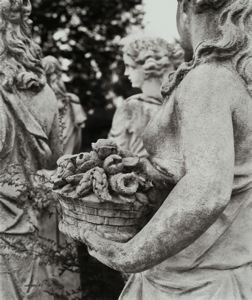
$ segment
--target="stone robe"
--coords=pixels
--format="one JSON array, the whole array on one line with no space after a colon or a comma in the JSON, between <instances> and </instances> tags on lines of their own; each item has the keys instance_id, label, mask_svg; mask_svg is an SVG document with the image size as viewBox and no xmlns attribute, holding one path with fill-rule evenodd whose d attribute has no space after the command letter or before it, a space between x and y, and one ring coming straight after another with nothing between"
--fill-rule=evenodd
<instances>
[{"instance_id":1,"label":"stone robe","mask_svg":"<svg viewBox=\"0 0 252 300\"><path fill-rule=\"evenodd\" d=\"M48 86L45 86L42 91L36 94L32 92L19 92L9 93L1 89L0 96L0 212L0 299L17 300L26 300L30 299L43 300L49 300L51 296L42 292L42 280L48 277L47 270L40 264L41 260L40 256L36 255L39 231L38 226L37 213L33 208L33 203L34 199L25 197L28 195L23 193L22 185L33 185L32 175L42 168L50 169L55 168L56 161L61 153L61 146L59 142L60 132L59 134L57 102L54 94ZM13 181L11 185L6 184L6 179ZM13 182L19 183L15 186Z\"/></svg>"},{"instance_id":2,"label":"stone robe","mask_svg":"<svg viewBox=\"0 0 252 300\"><path fill-rule=\"evenodd\" d=\"M130 97L123 102L117 109L114 116L111 130L108 137L114 140L121 149L129 151L133 154L142 157L147 157L148 155L144 147L142 138L144 130L152 117L156 115L162 103L162 98L157 98L149 97L143 94L138 94Z\"/></svg>"}]
</instances>

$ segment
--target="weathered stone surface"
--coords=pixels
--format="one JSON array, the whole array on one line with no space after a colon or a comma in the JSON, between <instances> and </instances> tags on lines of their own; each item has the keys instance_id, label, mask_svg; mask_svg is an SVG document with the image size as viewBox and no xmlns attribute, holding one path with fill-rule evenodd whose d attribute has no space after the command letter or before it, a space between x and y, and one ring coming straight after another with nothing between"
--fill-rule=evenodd
<instances>
[{"instance_id":1,"label":"weathered stone surface","mask_svg":"<svg viewBox=\"0 0 252 300\"><path fill-rule=\"evenodd\" d=\"M77 155L66 155L57 160L58 168L54 178L54 189L62 209L62 218L60 226L61 231L77 240L82 240L82 231L91 230L115 241L125 242L137 233L147 220L146 216L153 210L153 205L150 204L147 194L153 186L150 180L141 173L141 168L138 167L139 158L130 154L129 158L125 152L122 152L114 142L110 140L99 140L91 146L93 150L89 153L80 153ZM89 164L90 161L95 164Z\"/></svg>"},{"instance_id":2,"label":"weathered stone surface","mask_svg":"<svg viewBox=\"0 0 252 300\"><path fill-rule=\"evenodd\" d=\"M252 146L251 33L251 21L252 1L226 0L222 1L210 0L178 0L178 27L183 46L188 54L194 54L191 62L181 65L178 69L163 87L164 102L162 107L149 123L144 134L144 144L152 165L168 178L175 186L159 209L149 222L136 236L126 243L115 243L87 231L83 233L83 240L90 248L90 253L99 260L111 267L132 274L119 300L171 299L184 300L209 298L214 299L252 299L251 282L252 244L251 240L252 222L251 216L252 198Z\"/></svg>"},{"instance_id":3,"label":"weathered stone surface","mask_svg":"<svg viewBox=\"0 0 252 300\"><path fill-rule=\"evenodd\" d=\"M2 243L0 253L0 299L12 300L23 299L40 299L48 300L52 298L40 288L46 272L44 266L40 264L41 258L37 254L38 232L38 219L39 211L35 209L37 198L30 192L35 185L34 174L41 169L51 169L55 167L57 158L62 154L59 137L58 110L55 95L46 83L46 79L40 58L40 49L30 37L29 18L31 11L31 1L14 1L6 0L0 2L0 39L1 43L0 60L0 219L0 238Z\"/></svg>"},{"instance_id":4,"label":"weathered stone surface","mask_svg":"<svg viewBox=\"0 0 252 300\"><path fill-rule=\"evenodd\" d=\"M77 95L67 92L65 85L62 78L62 72L60 63L55 57L51 56L47 56L43 58L42 63L45 70L48 83L54 92L56 96L59 110L60 122L62 133L63 149L63 153L66 154L78 153L80 151L81 141L82 136L81 133L82 128L85 126L85 122L87 117L80 103L80 101Z\"/></svg>"}]
</instances>

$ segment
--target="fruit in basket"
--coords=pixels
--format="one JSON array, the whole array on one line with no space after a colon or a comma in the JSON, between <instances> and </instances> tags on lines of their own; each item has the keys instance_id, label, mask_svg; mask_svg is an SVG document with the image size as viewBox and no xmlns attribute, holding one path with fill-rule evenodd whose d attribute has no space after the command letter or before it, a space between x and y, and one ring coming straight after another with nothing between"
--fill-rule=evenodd
<instances>
[{"instance_id":1,"label":"fruit in basket","mask_svg":"<svg viewBox=\"0 0 252 300\"><path fill-rule=\"evenodd\" d=\"M89 153L80 153L76 158L76 172L84 173L91 169L102 165L102 161L99 158L96 152L93 151Z\"/></svg>"},{"instance_id":2,"label":"fruit in basket","mask_svg":"<svg viewBox=\"0 0 252 300\"><path fill-rule=\"evenodd\" d=\"M92 180L91 175L93 171L92 169L87 172L83 174L83 176L78 185L76 188L76 195L79 196L84 196L92 192Z\"/></svg>"},{"instance_id":3,"label":"fruit in basket","mask_svg":"<svg viewBox=\"0 0 252 300\"><path fill-rule=\"evenodd\" d=\"M118 150L116 143L111 140L107 139L99 139L96 143L92 143L92 149L97 153L99 158L103 160L110 155L115 154L117 154Z\"/></svg>"},{"instance_id":4,"label":"fruit in basket","mask_svg":"<svg viewBox=\"0 0 252 300\"><path fill-rule=\"evenodd\" d=\"M82 179L85 174L86 173L79 173L77 174L68 176L65 180L66 180L66 182L73 184L78 184Z\"/></svg>"},{"instance_id":5,"label":"fruit in basket","mask_svg":"<svg viewBox=\"0 0 252 300\"><path fill-rule=\"evenodd\" d=\"M96 196L103 201L110 201L112 198L110 194L109 195L108 184L107 176L105 172L102 168L97 167L95 168L94 168L92 173L91 175L93 187L93 190Z\"/></svg>"},{"instance_id":6,"label":"fruit in basket","mask_svg":"<svg viewBox=\"0 0 252 300\"><path fill-rule=\"evenodd\" d=\"M139 185L138 179L136 175L134 173L122 174L119 173L110 177L110 185L113 191L119 194L126 195L132 195L136 193L138 189Z\"/></svg>"},{"instance_id":7,"label":"fruit in basket","mask_svg":"<svg viewBox=\"0 0 252 300\"><path fill-rule=\"evenodd\" d=\"M105 159L103 163L103 169L110 175L116 174L122 172L124 168L124 165L122 161L122 157L117 154L112 154Z\"/></svg>"},{"instance_id":8,"label":"fruit in basket","mask_svg":"<svg viewBox=\"0 0 252 300\"><path fill-rule=\"evenodd\" d=\"M55 189L62 207L63 218L60 227L64 232L77 239L80 235L82 230L90 228L116 241L125 241L130 239L141 227L144 219L149 211L150 207L147 193L152 187L152 183L142 175L138 173L139 158L125 151L119 150L113 141L107 140L99 140L92 145L93 150L89 153L81 153L77 155L65 156L58 160L58 169L54 181L54 189Z\"/></svg>"}]
</instances>

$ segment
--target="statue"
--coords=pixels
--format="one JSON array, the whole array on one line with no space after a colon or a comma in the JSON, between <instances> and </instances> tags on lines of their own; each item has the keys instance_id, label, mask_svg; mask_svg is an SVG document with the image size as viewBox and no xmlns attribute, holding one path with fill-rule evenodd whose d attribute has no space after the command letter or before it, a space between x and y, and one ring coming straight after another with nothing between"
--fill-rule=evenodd
<instances>
[{"instance_id":1,"label":"statue","mask_svg":"<svg viewBox=\"0 0 252 300\"><path fill-rule=\"evenodd\" d=\"M42 64L45 70L47 81L49 85L55 93L57 100L63 145L63 153L67 155L79 152L81 147L82 135L82 129L85 125L86 115L80 103L78 96L67 92L65 85L62 79L62 72L59 60L52 56L47 56L42 59ZM58 229L59 214L57 208L55 208L55 202L52 202L49 214L44 214L43 218L41 218L41 232L43 236L57 244L58 248L66 249L68 245L72 246L73 251L77 254L77 248L72 239L67 239L65 235L61 234ZM64 268L64 263L60 261L59 263L52 262L50 268L55 278L57 278L66 291L65 294L70 291L75 291L76 296L80 294L80 293L76 291L80 291L80 276L79 272L74 272L67 270L62 271Z\"/></svg>"},{"instance_id":2,"label":"statue","mask_svg":"<svg viewBox=\"0 0 252 300\"><path fill-rule=\"evenodd\" d=\"M178 44L170 44L162 38L156 37L132 35L126 38L122 41L123 47L123 58L125 66L125 74L131 82L133 87L141 89L143 93L134 95L125 100L117 109L114 116L112 127L109 134L109 138L114 140L121 149L128 150L133 154L142 157L147 157L148 155L143 145L142 136L144 130L151 118L155 115L160 108L163 101L161 94L161 85L164 78L170 73L174 71L183 60L183 52Z\"/></svg>"},{"instance_id":3,"label":"statue","mask_svg":"<svg viewBox=\"0 0 252 300\"><path fill-rule=\"evenodd\" d=\"M2 0L0 6L0 49L0 139L0 215L1 219L0 226L0 262L1 266L0 279L0 299L13 300L21 299L48 300L53 298L49 295L42 292L41 280L42 273L47 277L41 264L42 257L37 255L39 234L37 210L34 208L36 200L31 191L34 184L33 179L35 173L41 169L54 169L56 165L56 160L62 153L61 149L57 101L53 92L46 83L46 78L40 58L41 53L40 49L31 38L29 25L30 23L29 16L31 12L31 1L20 1Z\"/></svg>"},{"instance_id":4,"label":"statue","mask_svg":"<svg viewBox=\"0 0 252 300\"><path fill-rule=\"evenodd\" d=\"M114 242L90 231L83 231L82 240L89 248L90 254L112 268L128 273L132 273L119 300L174 299L178 300L225 299L252 299L251 281L252 247L251 239L252 225L252 87L251 29L252 25L252 0L178 0L177 22L182 44L187 53L193 53L192 61L181 65L163 87L164 103L145 129L143 140L151 164L170 181L174 183L174 187L156 213L142 230L130 240L124 243Z\"/></svg>"},{"instance_id":5,"label":"statue","mask_svg":"<svg viewBox=\"0 0 252 300\"><path fill-rule=\"evenodd\" d=\"M55 57L51 56L47 56L41 60L46 73L47 79L49 85L55 93L57 98L62 130L63 148L63 153L66 154L78 153L80 150L81 144L82 128L84 128L86 119L86 115L81 105L78 97L74 94L67 92L65 85L62 79L62 72L61 67L59 61Z\"/></svg>"}]
</instances>

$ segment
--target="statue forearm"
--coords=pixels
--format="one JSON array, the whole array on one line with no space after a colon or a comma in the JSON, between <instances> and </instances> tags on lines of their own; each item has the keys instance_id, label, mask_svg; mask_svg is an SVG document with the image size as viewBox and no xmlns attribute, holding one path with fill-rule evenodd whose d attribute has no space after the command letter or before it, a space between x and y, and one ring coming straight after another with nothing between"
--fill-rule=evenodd
<instances>
[{"instance_id":1,"label":"statue forearm","mask_svg":"<svg viewBox=\"0 0 252 300\"><path fill-rule=\"evenodd\" d=\"M127 243L125 253L131 253L121 257L121 264L119 261L119 268L125 272L134 273L143 271L152 267L160 263L164 260L176 254L188 246L210 227L215 221L226 206L229 201L231 192L230 179L223 186L223 181L219 182L217 178L210 179L209 177L202 178L188 174L180 181L167 198L161 207L149 223L144 227L140 233Z\"/></svg>"},{"instance_id":2,"label":"statue forearm","mask_svg":"<svg viewBox=\"0 0 252 300\"><path fill-rule=\"evenodd\" d=\"M47 168L52 170L56 168L56 162L58 158L62 155L63 155L63 149L62 145L61 134L58 121L58 115L55 115L54 121L49 139L50 143L50 147L52 151L51 163L50 164Z\"/></svg>"}]
</instances>

